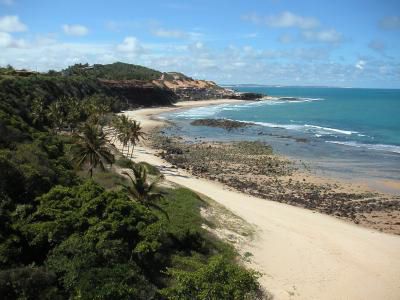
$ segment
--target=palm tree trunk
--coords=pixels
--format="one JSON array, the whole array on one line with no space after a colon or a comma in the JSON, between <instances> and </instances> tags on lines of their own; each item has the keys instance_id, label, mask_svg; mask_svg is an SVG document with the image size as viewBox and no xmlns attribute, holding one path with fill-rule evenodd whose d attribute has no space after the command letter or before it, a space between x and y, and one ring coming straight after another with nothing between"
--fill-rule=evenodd
<instances>
[{"instance_id":1,"label":"palm tree trunk","mask_svg":"<svg viewBox=\"0 0 400 300\"><path fill-rule=\"evenodd\" d=\"M134 147L132 144L132 150L131 151L130 158L133 158Z\"/></svg>"}]
</instances>

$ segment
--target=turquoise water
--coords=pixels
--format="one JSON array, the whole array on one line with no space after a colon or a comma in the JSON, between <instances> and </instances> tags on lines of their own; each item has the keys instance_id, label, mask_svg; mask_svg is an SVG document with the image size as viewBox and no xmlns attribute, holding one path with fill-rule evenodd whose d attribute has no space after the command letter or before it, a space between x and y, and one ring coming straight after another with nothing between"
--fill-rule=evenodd
<instances>
[{"instance_id":1,"label":"turquoise water","mask_svg":"<svg viewBox=\"0 0 400 300\"><path fill-rule=\"evenodd\" d=\"M171 113L165 116L179 124L178 134L191 138L214 140L262 140L272 145L276 151L297 159L305 159L310 162L314 162L321 170L338 172L345 177L359 176L366 177L371 176L400 179L400 90L376 89L281 87L247 87L236 90L250 92L261 92L273 97L273 100L204 107ZM228 132L220 128L198 127L189 125L192 120L202 118L222 118L254 123L257 125L242 129Z\"/></svg>"},{"instance_id":2,"label":"turquoise water","mask_svg":"<svg viewBox=\"0 0 400 300\"><path fill-rule=\"evenodd\" d=\"M317 88L247 88L243 90L267 93L272 96L285 96L298 97L299 102L292 103L276 101L276 105L262 105L254 107L243 108L237 111L222 111L219 116L228 118L271 123L283 126L299 125L300 127L294 129L308 131L317 134L319 130L325 140L341 141L360 146L364 144L377 149L400 152L400 141L400 90L370 89ZM313 128L309 126L318 126L323 128ZM327 128L341 130L336 132Z\"/></svg>"}]
</instances>

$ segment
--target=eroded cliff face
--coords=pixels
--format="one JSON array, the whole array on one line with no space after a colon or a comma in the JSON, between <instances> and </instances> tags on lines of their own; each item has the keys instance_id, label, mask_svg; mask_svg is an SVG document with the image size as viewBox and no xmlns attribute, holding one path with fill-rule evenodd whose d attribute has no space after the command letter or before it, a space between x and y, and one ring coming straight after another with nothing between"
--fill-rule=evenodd
<instances>
[{"instance_id":1,"label":"eroded cliff face","mask_svg":"<svg viewBox=\"0 0 400 300\"><path fill-rule=\"evenodd\" d=\"M172 90L165 86L161 86L156 84L151 81L129 80L100 80L103 85L105 85L112 94L117 96L126 100L130 107L143 106L170 105L176 102L179 98L176 93Z\"/></svg>"},{"instance_id":2,"label":"eroded cliff face","mask_svg":"<svg viewBox=\"0 0 400 300\"><path fill-rule=\"evenodd\" d=\"M149 81L133 80L107 80L101 79L100 81L115 94L126 99L130 106L142 106L169 105L178 101L200 100L213 99L230 99L253 100L261 98L265 95L250 93L239 93L232 90L220 87L214 82L210 81L193 79L180 73L163 73L159 79Z\"/></svg>"},{"instance_id":3,"label":"eroded cliff face","mask_svg":"<svg viewBox=\"0 0 400 300\"><path fill-rule=\"evenodd\" d=\"M181 101L190 100L217 99L233 99L252 100L264 97L260 94L239 93L232 90L220 87L214 81L201 80L197 80L180 73L174 72L167 73L164 73L159 80L153 80L153 83L161 87L166 87L175 92Z\"/></svg>"}]
</instances>

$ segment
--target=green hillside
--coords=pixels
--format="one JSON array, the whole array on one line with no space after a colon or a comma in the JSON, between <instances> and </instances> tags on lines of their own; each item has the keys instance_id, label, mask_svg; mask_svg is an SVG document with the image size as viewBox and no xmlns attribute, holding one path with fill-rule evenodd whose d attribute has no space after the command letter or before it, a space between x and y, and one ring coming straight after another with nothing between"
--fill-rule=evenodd
<instances>
[{"instance_id":1,"label":"green hillside","mask_svg":"<svg viewBox=\"0 0 400 300\"><path fill-rule=\"evenodd\" d=\"M84 76L112 80L153 80L161 78L162 73L156 70L141 66L137 65L124 63L120 62L105 65L97 64L90 66L87 64L76 64L65 69L61 73L68 76Z\"/></svg>"}]
</instances>

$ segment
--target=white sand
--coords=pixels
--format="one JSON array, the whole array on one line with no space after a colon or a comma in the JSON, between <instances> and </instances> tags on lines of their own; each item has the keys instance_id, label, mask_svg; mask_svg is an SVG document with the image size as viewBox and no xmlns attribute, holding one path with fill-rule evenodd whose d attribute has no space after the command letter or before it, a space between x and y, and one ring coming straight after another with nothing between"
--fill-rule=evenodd
<instances>
[{"instance_id":1,"label":"white sand","mask_svg":"<svg viewBox=\"0 0 400 300\"><path fill-rule=\"evenodd\" d=\"M400 299L400 237L363 228L326 215L287 205L250 196L231 190L217 183L202 179L198 179L182 171L172 168L169 163L154 155L156 151L140 145L135 151L134 159L138 161L146 161L160 168L166 179L208 196L221 204L257 228L257 238L245 249L253 254L253 267L266 274L260 279L263 286L273 294L276 299L391 299ZM205 102L191 102L181 103L175 108L152 108L126 112L127 115L141 122L146 129L163 123L149 117L159 113L192 105L208 105L210 101Z\"/></svg>"}]
</instances>

